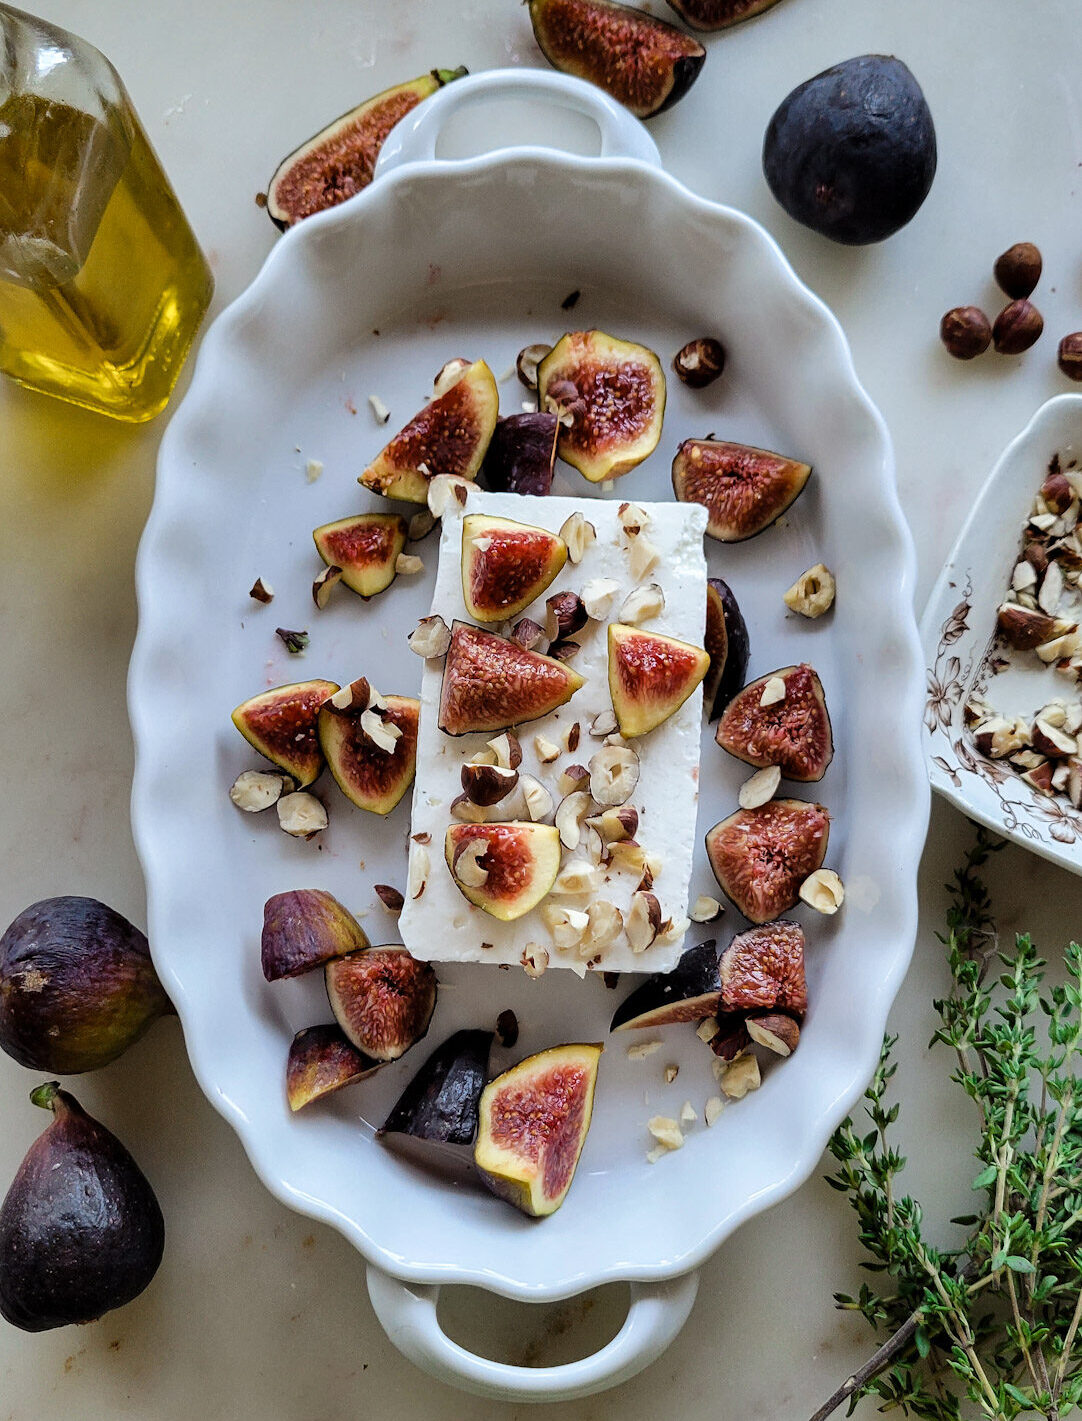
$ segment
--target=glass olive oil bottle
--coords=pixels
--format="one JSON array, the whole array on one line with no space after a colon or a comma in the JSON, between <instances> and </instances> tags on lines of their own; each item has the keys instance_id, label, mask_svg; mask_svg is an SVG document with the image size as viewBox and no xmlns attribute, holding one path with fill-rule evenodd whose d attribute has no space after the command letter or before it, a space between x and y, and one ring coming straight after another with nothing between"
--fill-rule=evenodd
<instances>
[{"instance_id":1,"label":"glass olive oil bottle","mask_svg":"<svg viewBox=\"0 0 1082 1421\"><path fill-rule=\"evenodd\" d=\"M165 406L213 291L211 273L115 71L98 51L74 36L0 4L0 369L23 385L126 420L148 420Z\"/></svg>"}]
</instances>

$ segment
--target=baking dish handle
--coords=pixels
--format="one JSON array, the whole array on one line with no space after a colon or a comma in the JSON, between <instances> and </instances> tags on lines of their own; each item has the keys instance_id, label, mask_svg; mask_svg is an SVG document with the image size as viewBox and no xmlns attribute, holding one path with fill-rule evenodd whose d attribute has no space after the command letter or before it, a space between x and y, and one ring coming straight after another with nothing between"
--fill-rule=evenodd
<instances>
[{"instance_id":1,"label":"baking dish handle","mask_svg":"<svg viewBox=\"0 0 1082 1421\"><path fill-rule=\"evenodd\" d=\"M555 72L525 68L493 70L455 80L421 103L396 124L383 143L374 172L375 178L408 163L435 160L438 138L451 113L472 103L499 100L537 100L578 112L595 122L600 134L600 157L634 158L660 168L661 160L657 147L639 119L590 83Z\"/></svg>"},{"instance_id":2,"label":"baking dish handle","mask_svg":"<svg viewBox=\"0 0 1082 1421\"><path fill-rule=\"evenodd\" d=\"M630 1284L630 1305L623 1325L615 1337L598 1352L569 1364L540 1368L517 1366L493 1361L474 1354L449 1338L440 1325L437 1314L440 1286L404 1283L371 1264L366 1275L373 1309L391 1340L407 1358L438 1380L477 1395L518 1402L556 1402L593 1394L627 1381L659 1357L678 1335L693 1306L700 1276L695 1270L671 1280Z\"/></svg>"}]
</instances>

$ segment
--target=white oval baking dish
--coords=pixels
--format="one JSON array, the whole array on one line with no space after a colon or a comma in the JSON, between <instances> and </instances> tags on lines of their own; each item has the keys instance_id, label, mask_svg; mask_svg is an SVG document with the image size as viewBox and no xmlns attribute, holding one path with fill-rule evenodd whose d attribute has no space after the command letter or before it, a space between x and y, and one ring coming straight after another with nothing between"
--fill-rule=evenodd
<instances>
[{"instance_id":1,"label":"white oval baking dish","mask_svg":"<svg viewBox=\"0 0 1082 1421\"><path fill-rule=\"evenodd\" d=\"M471 1391L553 1401L614 1385L654 1359L679 1330L694 1300L697 1267L738 1224L801 1184L874 1067L888 1009L911 955L916 919L916 871L928 810L919 732L922 665L912 612L913 553L895 494L889 436L856 378L841 329L754 221L693 194L662 171L647 132L595 89L551 73L507 70L458 81L422 106L387 140L377 182L354 200L305 222L281 239L250 288L207 332L189 392L162 440L157 493L137 562L140 626L128 688L137 752L132 818L147 880L154 959L182 1017L192 1066L210 1100L236 1128L260 1177L283 1202L337 1226L368 1259L370 1296L389 1334L419 1365ZM328 793L332 822L319 847L289 839L263 816L240 816L225 796L233 776L255 760L229 725L229 709L261 686L321 673L344 681L366 669L383 691L411 692L421 672L402 635L427 611L428 577L364 606L344 593L316 618L310 603L312 526L365 505L354 477L387 436L371 420L365 398L375 392L404 420L446 357L477 353L499 372L523 343L594 323L671 353L691 335L719 332L730 350L725 378L705 393L671 383L665 435L656 455L620 482L618 497L665 497L676 439L713 430L807 458L818 472L787 520L757 541L710 551L711 569L734 583L752 628L752 675L801 659L813 659L827 686L838 753L816 794L835 814L830 859L848 885L848 902L837 918L808 923L811 1009L797 1055L768 1074L761 1089L653 1167L646 1162L645 1117L715 1093L706 1051L688 1031L647 1062L630 1063L618 1038L604 1052L595 1118L573 1190L561 1211L539 1225L473 1190L456 1188L405 1166L375 1143L373 1131L425 1050L302 1116L290 1117L280 1081L290 1032L329 1016L319 981L266 985L257 965L262 902L270 893L305 884L329 888L393 941L371 885L402 880L407 808L376 824ZM434 1311L440 1284L468 1282L523 1301L559 1299L615 1279L633 1282L631 1308L622 1333L597 1355L557 1369L516 1369L473 1356L443 1335ZM617 994L563 971L534 982L515 972L447 966L430 1043L512 1005L522 1022L519 1055L562 1039L603 1039ZM436 139L452 111L509 94L585 112L602 133L598 158L516 147L457 162L435 160ZM838 606L823 624L786 616L780 594L804 567L823 559L838 575ZM743 773L704 733L700 830L731 809ZM312 644L299 668L272 634L275 625L312 626ZM276 586L274 606L257 609L246 592L257 575ZM677 1061L680 1081L664 1095L658 1062ZM565 469L559 491L598 495ZM521 395L512 382L500 388L506 412ZM572 316L559 309L571 289L583 292ZM701 861L692 892L712 886ZM309 458L324 466L314 483L304 477Z\"/></svg>"}]
</instances>

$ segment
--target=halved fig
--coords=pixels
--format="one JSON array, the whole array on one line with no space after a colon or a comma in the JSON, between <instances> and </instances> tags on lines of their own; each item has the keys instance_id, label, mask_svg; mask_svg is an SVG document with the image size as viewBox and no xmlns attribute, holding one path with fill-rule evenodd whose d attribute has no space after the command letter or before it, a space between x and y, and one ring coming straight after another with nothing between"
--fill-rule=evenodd
<instances>
[{"instance_id":1,"label":"halved fig","mask_svg":"<svg viewBox=\"0 0 1082 1421\"><path fill-rule=\"evenodd\" d=\"M537 42L546 58L556 69L594 83L640 118L649 117L675 104L694 83L705 59L705 50L699 43L670 24L612 0L529 0L530 16Z\"/></svg>"},{"instance_id":2,"label":"halved fig","mask_svg":"<svg viewBox=\"0 0 1082 1421\"><path fill-rule=\"evenodd\" d=\"M358 479L362 485L387 497L425 505L429 482L438 475L452 475L469 480L475 479L492 436L498 413L498 391L492 372L482 359L468 366L442 395L431 400L380 452Z\"/></svg>"},{"instance_id":3,"label":"halved fig","mask_svg":"<svg viewBox=\"0 0 1082 1421\"><path fill-rule=\"evenodd\" d=\"M287 1098L291 1111L296 1112L314 1101L375 1073L384 1063L373 1059L358 1050L350 1043L337 1025L321 1025L303 1029L297 1033L290 1046L286 1074Z\"/></svg>"},{"instance_id":4,"label":"halved fig","mask_svg":"<svg viewBox=\"0 0 1082 1421\"><path fill-rule=\"evenodd\" d=\"M322 770L324 761L317 734L318 710L328 698L340 689L337 683L320 679L298 683L291 683L262 692L239 705L232 711L232 720L238 730L255 749L292 778L298 788L304 788L313 783Z\"/></svg>"},{"instance_id":5,"label":"halved fig","mask_svg":"<svg viewBox=\"0 0 1082 1421\"><path fill-rule=\"evenodd\" d=\"M704 703L708 708L708 720L715 720L744 683L749 656L749 640L746 624L736 599L727 583L719 578L709 578L707 584L707 607L704 645L710 660L710 667L703 684Z\"/></svg>"},{"instance_id":6,"label":"halved fig","mask_svg":"<svg viewBox=\"0 0 1082 1421\"><path fill-rule=\"evenodd\" d=\"M409 1082L377 1134L383 1141L422 1163L440 1163L460 1167L469 1161L478 1132L480 1099L485 1083L493 1032L469 1028L455 1033L440 1045Z\"/></svg>"},{"instance_id":7,"label":"halved fig","mask_svg":"<svg viewBox=\"0 0 1082 1421\"><path fill-rule=\"evenodd\" d=\"M779 0L666 0L670 7L691 27L703 31L717 31L731 27L767 10L776 4Z\"/></svg>"},{"instance_id":8,"label":"halved fig","mask_svg":"<svg viewBox=\"0 0 1082 1421\"><path fill-rule=\"evenodd\" d=\"M561 417L557 446L558 455L592 483L615 478L629 472L653 452L660 437L666 400L665 376L657 356L643 346L592 330L565 334L538 366L539 405Z\"/></svg>"},{"instance_id":9,"label":"halved fig","mask_svg":"<svg viewBox=\"0 0 1082 1421\"><path fill-rule=\"evenodd\" d=\"M366 600L384 590L395 579L397 559L405 547L408 536L408 524L401 515L368 513L338 520L314 529L313 538L320 556L328 566L336 566L342 569L341 582Z\"/></svg>"},{"instance_id":10,"label":"halved fig","mask_svg":"<svg viewBox=\"0 0 1082 1421\"><path fill-rule=\"evenodd\" d=\"M423 76L382 91L333 121L285 158L273 174L267 188L267 213L282 231L306 217L342 202L370 184L378 154L391 128L424 99L449 82L466 74L466 68L434 70Z\"/></svg>"},{"instance_id":11,"label":"halved fig","mask_svg":"<svg viewBox=\"0 0 1082 1421\"><path fill-rule=\"evenodd\" d=\"M514 921L530 911L549 893L559 871L561 851L559 833L555 827L541 823L511 821L504 823L483 824L457 823L448 827L445 839L445 858L454 882L466 899L500 921Z\"/></svg>"},{"instance_id":12,"label":"halved fig","mask_svg":"<svg viewBox=\"0 0 1082 1421\"><path fill-rule=\"evenodd\" d=\"M798 924L787 920L780 920L748 930L735 937L722 953L720 959L723 1005L729 1011L748 1011L766 1008L776 1008L802 1018L807 1009L807 994L804 963L804 933Z\"/></svg>"},{"instance_id":13,"label":"halved fig","mask_svg":"<svg viewBox=\"0 0 1082 1421\"><path fill-rule=\"evenodd\" d=\"M534 1218L549 1215L561 1206L571 1184L590 1123L601 1044L563 1044L528 1057L490 1082L481 1095L479 1132L473 1157L484 1181L495 1194Z\"/></svg>"},{"instance_id":14,"label":"halved fig","mask_svg":"<svg viewBox=\"0 0 1082 1421\"><path fill-rule=\"evenodd\" d=\"M412 957L404 947L391 945L370 948L327 962L325 969L326 990L335 1017L349 1041L362 1052L380 1062L397 1059L426 1034L435 1007L438 981L431 966Z\"/></svg>"},{"instance_id":15,"label":"halved fig","mask_svg":"<svg viewBox=\"0 0 1082 1421\"><path fill-rule=\"evenodd\" d=\"M806 485L812 469L809 465L760 448L709 439L682 441L672 465L673 488L679 502L696 502L708 509L707 535L723 542L739 542L761 533L788 509Z\"/></svg>"},{"instance_id":16,"label":"halved fig","mask_svg":"<svg viewBox=\"0 0 1082 1421\"><path fill-rule=\"evenodd\" d=\"M705 677L711 660L704 649L667 636L618 623L610 623L608 631L608 674L610 694L620 733L626 739L642 736L663 723L690 697Z\"/></svg>"},{"instance_id":17,"label":"halved fig","mask_svg":"<svg viewBox=\"0 0 1082 1421\"><path fill-rule=\"evenodd\" d=\"M464 602L469 615L479 622L497 622L516 616L545 591L566 563L568 550L562 538L544 529L502 517L474 514L463 518L461 550L461 573Z\"/></svg>"},{"instance_id":18,"label":"halved fig","mask_svg":"<svg viewBox=\"0 0 1082 1421\"><path fill-rule=\"evenodd\" d=\"M523 412L498 419L495 430L484 459L481 475L489 489L539 496L549 495L551 488L556 448L557 417L554 413L543 411Z\"/></svg>"},{"instance_id":19,"label":"halved fig","mask_svg":"<svg viewBox=\"0 0 1082 1421\"><path fill-rule=\"evenodd\" d=\"M265 902L261 943L261 960L264 976L269 982L297 976L324 965L330 960L368 947L369 940L354 916L328 891L317 889L301 889L275 894Z\"/></svg>"},{"instance_id":20,"label":"halved fig","mask_svg":"<svg viewBox=\"0 0 1082 1421\"><path fill-rule=\"evenodd\" d=\"M381 815L390 814L412 783L415 772L420 705L418 699L388 694L385 708L379 712L382 722L396 726L401 733L390 752L376 744L365 730L364 715L351 710L339 710L329 701L321 708L318 719L319 740L331 773L342 792L358 807Z\"/></svg>"},{"instance_id":21,"label":"halved fig","mask_svg":"<svg viewBox=\"0 0 1082 1421\"><path fill-rule=\"evenodd\" d=\"M829 835L830 815L823 805L788 799L770 801L754 809L741 809L716 825L706 835L706 848L711 867L724 893L747 919L761 925L794 907L798 901L800 884L824 862Z\"/></svg>"},{"instance_id":22,"label":"halved fig","mask_svg":"<svg viewBox=\"0 0 1082 1421\"><path fill-rule=\"evenodd\" d=\"M456 736L471 732L495 732L542 717L566 703L583 684L583 678L564 662L523 648L515 641L479 629L464 622L455 622L445 661L440 702L439 726L445 733Z\"/></svg>"},{"instance_id":23,"label":"halved fig","mask_svg":"<svg viewBox=\"0 0 1082 1421\"><path fill-rule=\"evenodd\" d=\"M801 783L821 780L833 756L832 730L822 686L813 668L804 663L776 670L749 683L727 705L717 726L716 741L722 748L744 762L760 768L778 765L784 777ZM781 682L785 695L773 700L767 690L769 682ZM762 704L765 693L769 704Z\"/></svg>"},{"instance_id":24,"label":"halved fig","mask_svg":"<svg viewBox=\"0 0 1082 1421\"><path fill-rule=\"evenodd\" d=\"M715 940L709 940L685 950L672 972L652 974L622 1002L612 1017L610 1031L653 1028L676 1023L695 1022L714 1015L721 1001L721 984Z\"/></svg>"}]
</instances>

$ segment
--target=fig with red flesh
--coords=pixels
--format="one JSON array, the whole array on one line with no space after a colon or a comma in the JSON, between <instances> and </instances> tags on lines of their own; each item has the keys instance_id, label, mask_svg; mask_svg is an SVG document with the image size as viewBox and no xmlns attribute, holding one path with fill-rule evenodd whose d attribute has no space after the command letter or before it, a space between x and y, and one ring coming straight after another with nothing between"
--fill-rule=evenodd
<instances>
[{"instance_id":1,"label":"fig with red flesh","mask_svg":"<svg viewBox=\"0 0 1082 1421\"><path fill-rule=\"evenodd\" d=\"M330 960L368 947L369 940L354 916L329 892L319 889L301 889L275 894L265 903L261 947L261 960L265 979L270 982L297 976L324 965Z\"/></svg>"},{"instance_id":2,"label":"fig with red flesh","mask_svg":"<svg viewBox=\"0 0 1082 1421\"><path fill-rule=\"evenodd\" d=\"M708 510L707 535L722 542L739 542L761 533L787 510L804 488L812 471L809 465L763 449L710 439L682 441L672 464L672 483L678 501L699 503Z\"/></svg>"},{"instance_id":3,"label":"fig with red flesh","mask_svg":"<svg viewBox=\"0 0 1082 1421\"><path fill-rule=\"evenodd\" d=\"M515 641L486 632L464 622L455 622L444 666L438 726L447 734L456 736L472 732L497 732L546 715L569 701L583 683L583 678L564 662L525 649Z\"/></svg>"},{"instance_id":4,"label":"fig with red flesh","mask_svg":"<svg viewBox=\"0 0 1082 1421\"><path fill-rule=\"evenodd\" d=\"M823 805L781 798L752 809L741 809L716 825L706 835L706 848L711 867L723 892L747 919L756 924L764 923L797 905L801 883L824 862L829 835L830 817Z\"/></svg>"},{"instance_id":5,"label":"fig with red flesh","mask_svg":"<svg viewBox=\"0 0 1082 1421\"><path fill-rule=\"evenodd\" d=\"M598 1063L602 1049L601 1044L565 1044L531 1055L490 1082L481 1095L479 1133L473 1156L479 1172L491 1191L534 1218L549 1215L560 1207L571 1185L590 1123Z\"/></svg>"},{"instance_id":6,"label":"fig with red flesh","mask_svg":"<svg viewBox=\"0 0 1082 1421\"><path fill-rule=\"evenodd\" d=\"M592 483L615 478L630 471L652 453L660 439L666 399L665 376L657 356L643 346L592 330L565 334L538 366L539 405L562 416L557 443L557 454Z\"/></svg>"},{"instance_id":7,"label":"fig with red flesh","mask_svg":"<svg viewBox=\"0 0 1082 1421\"><path fill-rule=\"evenodd\" d=\"M296 1112L314 1101L374 1074L384 1063L373 1059L358 1050L350 1043L337 1025L320 1025L301 1030L294 1038L289 1049L286 1074L287 1098L291 1111Z\"/></svg>"},{"instance_id":8,"label":"fig with red flesh","mask_svg":"<svg viewBox=\"0 0 1082 1421\"><path fill-rule=\"evenodd\" d=\"M468 480L475 480L495 428L498 412L498 391L492 372L482 359L466 367L448 390L426 404L401 431L394 436L357 480L364 486L387 497L425 505L429 482L437 475L453 475Z\"/></svg>"},{"instance_id":9,"label":"fig with red flesh","mask_svg":"<svg viewBox=\"0 0 1082 1421\"><path fill-rule=\"evenodd\" d=\"M440 1045L407 1085L378 1133L383 1142L421 1163L433 1163L460 1168L472 1160L472 1149L478 1133L480 1100L485 1083L493 1032L469 1028L458 1031Z\"/></svg>"},{"instance_id":10,"label":"fig with red flesh","mask_svg":"<svg viewBox=\"0 0 1082 1421\"><path fill-rule=\"evenodd\" d=\"M641 119L649 117L675 104L695 82L706 56L702 45L670 24L612 0L529 0L530 15L536 41L552 67L595 84Z\"/></svg>"},{"instance_id":11,"label":"fig with red flesh","mask_svg":"<svg viewBox=\"0 0 1082 1421\"><path fill-rule=\"evenodd\" d=\"M340 688L337 683L319 679L285 685L265 691L245 701L232 712L232 722L253 747L294 780L298 788L304 788L313 783L322 770L324 762L317 731L318 712L323 703Z\"/></svg>"},{"instance_id":12,"label":"fig with red flesh","mask_svg":"<svg viewBox=\"0 0 1082 1421\"><path fill-rule=\"evenodd\" d=\"M310 215L343 202L370 184L378 155L391 128L417 105L446 84L468 73L465 68L437 70L380 92L336 119L290 154L279 165L268 184L266 208L272 221L283 231Z\"/></svg>"},{"instance_id":13,"label":"fig with red flesh","mask_svg":"<svg viewBox=\"0 0 1082 1421\"><path fill-rule=\"evenodd\" d=\"M466 899L500 921L514 921L530 911L548 894L559 872L561 852L559 833L555 827L541 823L511 821L504 823L482 824L459 823L449 826L445 840L445 858L455 884Z\"/></svg>"},{"instance_id":14,"label":"fig with red flesh","mask_svg":"<svg viewBox=\"0 0 1082 1421\"><path fill-rule=\"evenodd\" d=\"M489 489L538 496L548 495L551 490L558 423L556 415L546 411L520 413L498 419L495 430L484 459L481 475Z\"/></svg>"},{"instance_id":15,"label":"fig with red flesh","mask_svg":"<svg viewBox=\"0 0 1082 1421\"><path fill-rule=\"evenodd\" d=\"M374 947L329 961L325 967L326 988L334 1016L351 1044L366 1055L382 1062L397 1059L426 1034L436 1003L437 979L431 966L412 957L403 946Z\"/></svg>"},{"instance_id":16,"label":"fig with red flesh","mask_svg":"<svg viewBox=\"0 0 1082 1421\"><path fill-rule=\"evenodd\" d=\"M318 721L319 740L332 775L342 792L359 808L382 815L388 814L396 807L413 781L416 763L420 702L413 698L388 694L385 707L379 713L383 722L396 726L400 732L392 752L381 748L366 733L361 714L348 710L340 710L328 701L320 710Z\"/></svg>"},{"instance_id":17,"label":"fig with red flesh","mask_svg":"<svg viewBox=\"0 0 1082 1421\"><path fill-rule=\"evenodd\" d=\"M366 600L384 590L395 579L397 558L404 550L408 537L408 526L405 519L399 515L368 513L335 521L313 530L313 538L320 556L327 565L342 568L341 582Z\"/></svg>"},{"instance_id":18,"label":"fig with red flesh","mask_svg":"<svg viewBox=\"0 0 1082 1421\"><path fill-rule=\"evenodd\" d=\"M833 756L832 731L822 686L816 673L807 663L779 669L748 684L730 701L723 712L716 731L717 744L737 758L760 769L777 764L785 778L803 783L821 780ZM779 680L784 684L785 696L764 706L760 703L769 681Z\"/></svg>"},{"instance_id":19,"label":"fig with red flesh","mask_svg":"<svg viewBox=\"0 0 1082 1421\"><path fill-rule=\"evenodd\" d=\"M626 739L642 736L663 723L692 695L704 678L711 662L705 649L666 636L618 623L610 623L608 631L608 674L610 694L620 733Z\"/></svg>"},{"instance_id":20,"label":"fig with red flesh","mask_svg":"<svg viewBox=\"0 0 1082 1421\"><path fill-rule=\"evenodd\" d=\"M670 6L690 27L703 31L719 31L738 24L773 7L779 0L667 0Z\"/></svg>"},{"instance_id":21,"label":"fig with red flesh","mask_svg":"<svg viewBox=\"0 0 1082 1421\"><path fill-rule=\"evenodd\" d=\"M779 920L749 930L735 937L722 953L720 959L723 1004L727 1010L744 1012L774 1008L802 1018L808 1008L804 961L804 933L798 924L787 920Z\"/></svg>"},{"instance_id":22,"label":"fig with red flesh","mask_svg":"<svg viewBox=\"0 0 1082 1421\"><path fill-rule=\"evenodd\" d=\"M746 624L736 599L726 582L719 578L709 578L707 584L707 607L704 645L710 660L710 667L703 683L704 704L708 707L708 719L715 720L744 683L749 656L749 639Z\"/></svg>"},{"instance_id":23,"label":"fig with red flesh","mask_svg":"<svg viewBox=\"0 0 1082 1421\"><path fill-rule=\"evenodd\" d=\"M546 590L567 562L568 550L562 538L544 529L502 517L474 514L463 518L461 550L461 573L464 602L469 615L479 622L498 622L518 615Z\"/></svg>"},{"instance_id":24,"label":"fig with red flesh","mask_svg":"<svg viewBox=\"0 0 1082 1421\"><path fill-rule=\"evenodd\" d=\"M721 982L718 966L718 957L715 940L709 940L685 950L672 972L652 974L624 1000L612 1017L609 1031L655 1028L676 1023L696 1022L714 1015L721 1001Z\"/></svg>"}]
</instances>

